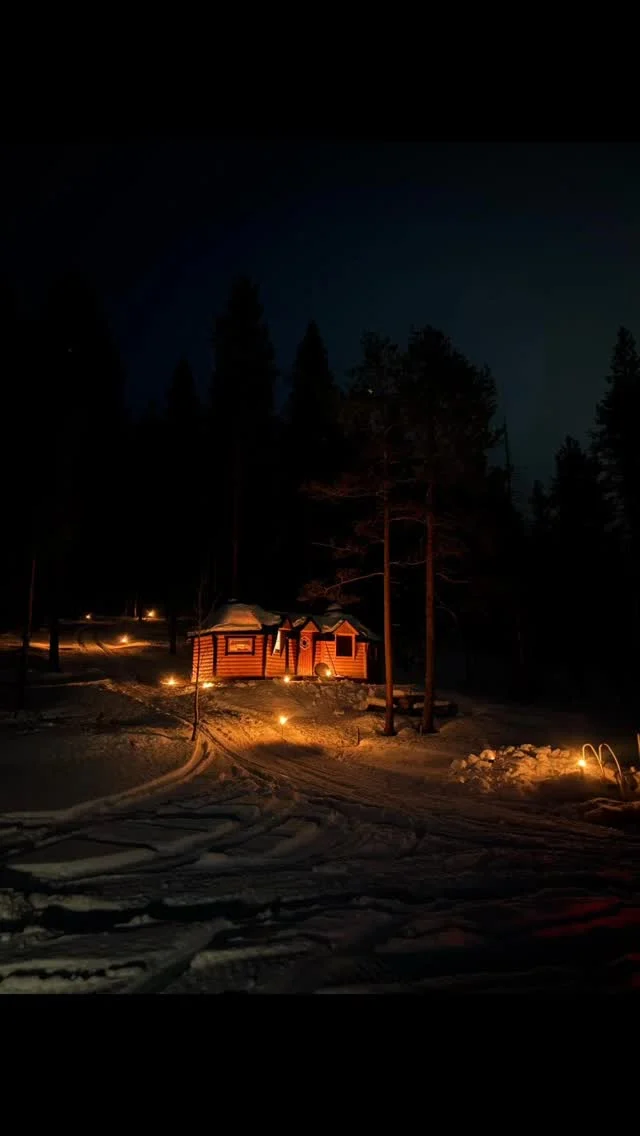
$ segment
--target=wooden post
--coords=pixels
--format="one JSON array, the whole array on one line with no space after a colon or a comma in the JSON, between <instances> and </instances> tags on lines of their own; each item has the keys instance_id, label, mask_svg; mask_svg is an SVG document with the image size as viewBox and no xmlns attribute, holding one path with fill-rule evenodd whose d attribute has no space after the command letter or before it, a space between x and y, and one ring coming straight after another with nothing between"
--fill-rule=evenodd
<instances>
[{"instance_id":1,"label":"wooden post","mask_svg":"<svg viewBox=\"0 0 640 1136\"><path fill-rule=\"evenodd\" d=\"M197 734L199 718L199 682L202 641L201 636L197 636L197 640L198 648L197 653L194 698L194 710L193 725L191 741L195 741ZM197 604L197 617L198 631L201 631L202 625L202 602L203 580L201 575L198 591Z\"/></svg>"},{"instance_id":2,"label":"wooden post","mask_svg":"<svg viewBox=\"0 0 640 1136\"><path fill-rule=\"evenodd\" d=\"M425 595L426 599L425 658L425 687L422 723L424 733L435 733L434 716L435 682L435 519L433 501L433 480L429 478L427 490L426 513L426 580Z\"/></svg>"},{"instance_id":3,"label":"wooden post","mask_svg":"<svg viewBox=\"0 0 640 1136\"><path fill-rule=\"evenodd\" d=\"M35 581L36 563L35 556L32 556L30 567L29 586L24 621L21 653L19 662L16 706L16 710L24 709L26 700L26 692L28 669L28 658L32 626L33 606Z\"/></svg>"},{"instance_id":4,"label":"wooden post","mask_svg":"<svg viewBox=\"0 0 640 1136\"><path fill-rule=\"evenodd\" d=\"M384 632L385 680L385 710L384 735L391 736L395 735L393 692L393 661L392 638L390 545L390 509L386 441L385 443L384 463L383 514L383 588Z\"/></svg>"}]
</instances>

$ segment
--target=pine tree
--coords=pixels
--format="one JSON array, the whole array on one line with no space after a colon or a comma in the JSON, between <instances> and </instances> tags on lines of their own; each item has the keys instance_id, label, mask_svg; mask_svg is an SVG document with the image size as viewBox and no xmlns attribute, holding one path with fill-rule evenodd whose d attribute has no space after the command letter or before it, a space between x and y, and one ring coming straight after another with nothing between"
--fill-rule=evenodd
<instances>
[{"instance_id":1,"label":"pine tree","mask_svg":"<svg viewBox=\"0 0 640 1136\"><path fill-rule=\"evenodd\" d=\"M616 681L619 688L626 686L629 697L634 698L640 670L636 646L640 632L640 599L637 582L640 577L640 448L637 435L640 418L640 360L633 335L628 329L620 327L613 352L606 392L596 409L596 425L593 434L593 451L601 468L601 481L611 516L611 539L607 574L614 584L611 602L618 608L616 613L612 607L611 619L627 627L626 648L614 651L620 667ZM601 585L601 594L607 586L606 582Z\"/></svg>"},{"instance_id":2,"label":"pine tree","mask_svg":"<svg viewBox=\"0 0 640 1136\"><path fill-rule=\"evenodd\" d=\"M459 536L462 518L471 514L485 485L488 452L500 436L490 425L495 409L495 386L488 370L474 367L440 330L428 326L412 332L406 354L401 391L405 418L410 467L415 481L416 517L425 525L425 695L422 728L429 733L434 730L436 604L436 580L438 576L446 583L455 580L455 564L462 550Z\"/></svg>"},{"instance_id":3,"label":"pine tree","mask_svg":"<svg viewBox=\"0 0 640 1136\"><path fill-rule=\"evenodd\" d=\"M606 583L611 564L608 530L611 514L601 483L599 464L593 455L585 451L576 439L568 435L555 456L555 471L549 495L550 529L549 558L553 568L550 603L554 616L555 639L564 647L564 660L575 677L582 693L586 694L587 671L586 664L598 659L607 636L611 602Z\"/></svg>"},{"instance_id":4,"label":"pine tree","mask_svg":"<svg viewBox=\"0 0 640 1136\"><path fill-rule=\"evenodd\" d=\"M314 481L327 483L340 476L342 468L342 437L339 423L340 395L329 366L327 351L315 321L311 321L298 347L291 376L291 388L286 408L282 452L287 459L281 466L282 497L286 503L287 524L283 534L283 563L288 567L286 591L294 595L315 570L321 574L326 566L321 563L320 546L328 541L332 521L326 504L305 494L304 487Z\"/></svg>"},{"instance_id":5,"label":"pine tree","mask_svg":"<svg viewBox=\"0 0 640 1136\"><path fill-rule=\"evenodd\" d=\"M114 601L123 584L126 556L121 536L123 491L122 469L121 458L125 433L124 389L123 369L100 302L90 285L82 278L70 274L58 280L50 290L39 319L38 362L41 472L45 485L40 521L40 529L53 579L62 586L52 586L51 602L78 605L97 599L102 604ZM82 475L90 453L92 457L90 477Z\"/></svg>"},{"instance_id":6,"label":"pine tree","mask_svg":"<svg viewBox=\"0 0 640 1136\"><path fill-rule=\"evenodd\" d=\"M211 446L216 458L215 470L220 486L218 522L224 543L218 573L223 589L235 596L241 589L252 597L265 589L265 568L273 542L273 526L279 522L271 513L273 463L276 458L274 408L276 369L274 351L256 287L248 278L241 278L233 284L225 313L216 320L213 338L214 360L211 406Z\"/></svg>"},{"instance_id":7,"label":"pine tree","mask_svg":"<svg viewBox=\"0 0 640 1136\"><path fill-rule=\"evenodd\" d=\"M165 429L168 468L174 471L166 491L168 511L172 527L164 547L166 571L165 589L170 653L175 655L177 650L177 624L178 608L194 591L202 554L201 542L202 520L201 512L202 462L203 452L200 433L200 407L192 371L188 363L182 358L174 370L168 390ZM186 543L177 539L177 525L190 536ZM189 479L189 493L184 494L184 475Z\"/></svg>"},{"instance_id":8,"label":"pine tree","mask_svg":"<svg viewBox=\"0 0 640 1136\"><path fill-rule=\"evenodd\" d=\"M621 327L614 347L606 392L596 409L596 425L593 438L594 451L602 467L605 492L612 507L615 523L623 543L632 553L634 561L638 563L640 548L640 450L637 425L640 420L640 360L633 335L625 328Z\"/></svg>"},{"instance_id":9,"label":"pine tree","mask_svg":"<svg viewBox=\"0 0 640 1136\"><path fill-rule=\"evenodd\" d=\"M336 458L335 453L340 440L340 432L338 423L339 393L329 366L327 351L316 322L311 320L298 347L292 371L290 392L287 409L287 419L289 427L289 448L296 475L302 483L312 480L323 480L335 467Z\"/></svg>"},{"instance_id":10,"label":"pine tree","mask_svg":"<svg viewBox=\"0 0 640 1136\"><path fill-rule=\"evenodd\" d=\"M338 505L340 514L335 527L338 534L330 544L336 559L356 564L338 570L334 582L310 581L300 597L307 600L329 595L346 603L359 599L351 590L354 585L375 579L382 581L382 607L384 634L385 712L384 734L394 735L392 612L392 569L395 565L391 558L391 525L398 507L397 482L402 460L402 438L398 396L401 355L396 344L368 332L362 339L362 360L353 372L351 385L342 405L341 421L349 457L341 476L324 483L313 483L308 487L312 498Z\"/></svg>"}]
</instances>

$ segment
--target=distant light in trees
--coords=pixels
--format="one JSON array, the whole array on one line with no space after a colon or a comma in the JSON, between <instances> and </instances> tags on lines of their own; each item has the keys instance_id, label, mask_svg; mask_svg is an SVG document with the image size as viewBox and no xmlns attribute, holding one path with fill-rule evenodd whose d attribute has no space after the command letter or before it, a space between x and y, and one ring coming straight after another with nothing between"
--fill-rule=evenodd
<instances>
[{"instance_id":1,"label":"distant light in trees","mask_svg":"<svg viewBox=\"0 0 640 1136\"><path fill-rule=\"evenodd\" d=\"M86 620L90 621L92 618L92 614L90 613L86 613L85 617L85 621Z\"/></svg>"},{"instance_id":2,"label":"distant light in trees","mask_svg":"<svg viewBox=\"0 0 640 1136\"><path fill-rule=\"evenodd\" d=\"M129 638L128 635L122 635L120 638L120 643L125 644L129 642Z\"/></svg>"},{"instance_id":3,"label":"distant light in trees","mask_svg":"<svg viewBox=\"0 0 640 1136\"><path fill-rule=\"evenodd\" d=\"M151 609L147 611L146 616L149 619L153 619L156 617L156 613L155 609Z\"/></svg>"}]
</instances>

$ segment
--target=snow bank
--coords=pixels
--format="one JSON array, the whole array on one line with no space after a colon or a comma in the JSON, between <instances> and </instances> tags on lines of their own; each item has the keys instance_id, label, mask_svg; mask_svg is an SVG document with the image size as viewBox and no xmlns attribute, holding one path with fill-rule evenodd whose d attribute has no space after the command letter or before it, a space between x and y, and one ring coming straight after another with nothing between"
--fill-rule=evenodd
<instances>
[{"instance_id":1,"label":"snow bank","mask_svg":"<svg viewBox=\"0 0 640 1136\"><path fill-rule=\"evenodd\" d=\"M582 765L582 754L578 751L524 743L517 746L502 746L496 749L483 749L480 754L471 753L467 758L455 758L450 765L449 779L460 784L467 784L484 792L493 792L506 789L523 794L534 791L546 783L572 779L577 790L582 785L602 784L602 775L597 762L592 757ZM605 764L605 783L613 789L617 783L614 768Z\"/></svg>"}]
</instances>

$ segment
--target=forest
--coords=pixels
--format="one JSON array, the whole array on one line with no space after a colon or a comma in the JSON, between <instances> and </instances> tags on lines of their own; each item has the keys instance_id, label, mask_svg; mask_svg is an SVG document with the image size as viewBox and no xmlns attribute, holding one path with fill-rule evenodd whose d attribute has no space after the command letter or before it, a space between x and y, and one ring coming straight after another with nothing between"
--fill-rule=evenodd
<instances>
[{"instance_id":1,"label":"forest","mask_svg":"<svg viewBox=\"0 0 640 1136\"><path fill-rule=\"evenodd\" d=\"M423 675L428 694L456 668L456 682L494 695L625 708L632 706L638 677L638 561L640 554L640 456L635 438L640 402L640 360L632 332L619 328L588 441L575 440L558 421L558 447L550 483L534 485L529 501L517 498L505 422L499 421L495 383L488 368L464 357L443 330L428 325L410 328L401 344L371 330L362 335L360 357L346 377L333 374L321 330L313 320L303 329L291 373L281 376L257 285L245 277L232 283L225 309L211 318L211 384L202 398L186 359L169 360L153 406L133 414L123 364L99 295L86 280L68 275L55 283L38 311L24 311L8 286L0 299L4 351L2 476L5 530L0 620L3 630L24 627L32 586L32 625L49 629L51 667L59 667L58 623L87 611L135 615L152 605L161 610L169 626L170 649L175 650L179 616L196 625L214 604L233 597L277 610L319 610L336 599L385 636L386 674ZM285 382L286 399L277 399L279 378ZM433 726L426 698L424 727Z\"/></svg>"}]
</instances>

